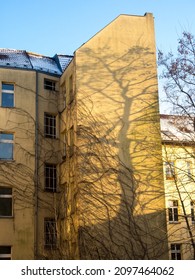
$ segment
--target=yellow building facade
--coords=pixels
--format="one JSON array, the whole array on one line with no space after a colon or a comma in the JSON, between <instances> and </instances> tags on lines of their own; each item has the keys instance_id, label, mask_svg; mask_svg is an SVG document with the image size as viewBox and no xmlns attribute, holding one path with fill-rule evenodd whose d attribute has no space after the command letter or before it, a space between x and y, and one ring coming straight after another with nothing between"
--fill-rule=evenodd
<instances>
[{"instance_id":1,"label":"yellow building facade","mask_svg":"<svg viewBox=\"0 0 195 280\"><path fill-rule=\"evenodd\" d=\"M173 115L161 115L162 148L163 159L164 163L164 177L165 195L167 214L167 231L169 250L169 259L178 259L191 260L195 258L195 219L194 215L195 203L194 178L195 165L194 156L194 141L193 118Z\"/></svg>"},{"instance_id":2,"label":"yellow building facade","mask_svg":"<svg viewBox=\"0 0 195 280\"><path fill-rule=\"evenodd\" d=\"M165 197L164 193L160 128L155 49L154 26L152 13L142 16L121 15L76 50L73 57L59 56L49 58L27 53L32 69L24 69L31 66L16 67L5 64L8 54L3 50L0 58L2 62L1 91L5 103L0 109L0 172L1 200L8 205L9 210L1 209L5 216L0 219L0 226L6 229L0 233L0 255L16 259L168 259L168 253L166 232ZM16 179L14 184L6 177L11 175L6 166L12 166ZM10 106L12 98L14 93L14 106ZM6 146L7 152L3 152Z\"/></svg>"}]
</instances>

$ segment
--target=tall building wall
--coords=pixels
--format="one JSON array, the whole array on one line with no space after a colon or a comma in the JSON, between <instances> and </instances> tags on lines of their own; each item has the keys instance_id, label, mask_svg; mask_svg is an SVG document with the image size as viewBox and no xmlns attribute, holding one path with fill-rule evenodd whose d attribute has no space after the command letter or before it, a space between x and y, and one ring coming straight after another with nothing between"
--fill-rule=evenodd
<instances>
[{"instance_id":1,"label":"tall building wall","mask_svg":"<svg viewBox=\"0 0 195 280\"><path fill-rule=\"evenodd\" d=\"M162 170L157 85L155 46L153 18L152 14L147 14L143 17L121 15L83 45L75 52L77 116L78 173L78 211L79 223L78 228L79 250L81 258L130 259L151 259L166 258L166 234L164 206L164 192L162 182Z\"/></svg>"},{"instance_id":2,"label":"tall building wall","mask_svg":"<svg viewBox=\"0 0 195 280\"><path fill-rule=\"evenodd\" d=\"M46 219L52 219L56 220L59 210L58 191L59 193L59 163L60 145L58 108L59 86L59 77L50 75L36 71L22 70L10 68L2 68L0 74L1 95L0 114L0 135L1 139L0 156L5 158L0 158L0 190L1 206L1 213L5 213L0 218L0 226L3 229L0 234L0 245L11 249L10 257L13 259L30 259L55 258L60 256L51 246L46 244L46 228L45 223ZM49 81L55 84L55 89L45 86L45 81ZM4 93L9 94L13 94L13 104L11 104L11 97L2 97ZM55 169L50 170L51 177L46 172L46 165ZM8 85L13 85L13 90L10 90ZM46 132L46 126L49 127ZM9 104L2 104L6 102Z\"/></svg>"},{"instance_id":3,"label":"tall building wall","mask_svg":"<svg viewBox=\"0 0 195 280\"><path fill-rule=\"evenodd\" d=\"M13 215L0 220L0 224L5 230L0 233L0 246L12 246L11 258L17 259L167 259L165 210L161 157L161 148L158 106L155 46L153 16L147 13L144 17L121 15L75 51L73 59L61 56L48 58L28 53L3 50L1 57L2 68L0 70L1 83L14 83L14 108L0 108L0 142L2 148L2 140L13 146L13 160L0 160L0 186L3 192L7 192L6 188L12 188ZM15 69L15 64L6 67L6 59L15 58L16 52L20 59L30 57L29 63L18 67L23 69ZM6 139L5 133L13 134L13 138ZM12 181L6 177L12 176ZM63 75L61 70L65 68Z\"/></svg>"},{"instance_id":4,"label":"tall building wall","mask_svg":"<svg viewBox=\"0 0 195 280\"><path fill-rule=\"evenodd\" d=\"M34 182L35 160L35 92L36 94L35 81L36 77L34 72L29 72L20 70L4 69L0 69L0 90L1 94L0 123L0 130L2 137L10 135L14 136L8 140L3 147L1 144L1 154L4 158L0 162L0 187L11 190L11 205L9 206L10 210L4 215L6 216L0 218L0 246L12 246L12 259L34 259ZM2 102L3 84L13 85L14 88L13 93L14 102L13 107L2 107Z\"/></svg>"}]
</instances>

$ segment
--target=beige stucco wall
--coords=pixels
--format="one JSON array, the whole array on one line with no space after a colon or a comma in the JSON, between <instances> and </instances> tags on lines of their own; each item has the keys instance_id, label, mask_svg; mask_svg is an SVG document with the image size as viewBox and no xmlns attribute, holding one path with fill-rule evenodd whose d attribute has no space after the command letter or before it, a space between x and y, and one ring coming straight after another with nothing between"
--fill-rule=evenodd
<instances>
[{"instance_id":1,"label":"beige stucco wall","mask_svg":"<svg viewBox=\"0 0 195 280\"><path fill-rule=\"evenodd\" d=\"M147 13L144 17L121 15L88 41L75 52L75 75L77 112L78 177L78 202L80 258L167 258L165 229L164 194L162 179L161 146L160 141L155 48L153 16ZM145 226L145 236L140 237L140 241L136 241L136 228ZM142 244L147 251L145 255L140 252ZM135 232L130 234L129 229L135 227ZM158 248L155 252L154 247L158 244ZM157 254L162 251L161 256Z\"/></svg>"},{"instance_id":2,"label":"beige stucco wall","mask_svg":"<svg viewBox=\"0 0 195 280\"><path fill-rule=\"evenodd\" d=\"M60 151L58 106L59 88L59 78L51 75L29 71L9 69L0 69L1 82L14 83L15 91L14 89L15 108L0 108L0 130L5 132L14 133L14 161L1 161L0 166L0 186L13 187L13 217L8 219L6 218L0 218L0 227L4 229L0 231L0 245L12 245L12 259L52 258L54 254L44 249L44 217L50 217L54 219L59 207L57 195L45 192L44 169L44 163L56 163L59 176L59 157ZM56 139L49 139L44 137L44 112L56 115ZM56 83L56 90L55 92L44 89L44 78L55 81ZM37 159L38 181L36 178L36 148L37 150ZM38 142L35 138L35 132L37 128Z\"/></svg>"},{"instance_id":3,"label":"beige stucco wall","mask_svg":"<svg viewBox=\"0 0 195 280\"><path fill-rule=\"evenodd\" d=\"M34 259L34 211L33 207L34 203L33 199L34 189L34 173L35 163L34 159L35 151L34 141L35 137L35 72L5 69L0 69L0 76L1 82L14 83L14 89L15 108L0 108L0 131L12 133L14 134L14 157L13 161L0 161L0 186L11 187L13 188L13 217L9 218L0 218L0 245L12 245L12 259Z\"/></svg>"},{"instance_id":4,"label":"beige stucco wall","mask_svg":"<svg viewBox=\"0 0 195 280\"><path fill-rule=\"evenodd\" d=\"M193 259L193 251L189 233L189 229L187 229L187 224L184 218L184 208L186 212L189 225L194 240L195 237L195 232L194 223L191 218L191 207L190 202L195 201L194 184L194 174L195 169L194 168L195 164L193 156L194 152L194 147L189 145L179 145L172 143L167 144L163 143L162 149L163 159L164 163L169 162L174 162L175 178L170 179L166 179L166 175L165 164L164 165L164 178L165 194L167 214L167 233L169 245L169 255L171 259L171 255L170 244L181 244L181 255L182 259L187 260ZM170 222L168 215L169 201L173 200L178 200L178 222ZM191 175L188 174L187 162L191 163L190 169Z\"/></svg>"}]
</instances>

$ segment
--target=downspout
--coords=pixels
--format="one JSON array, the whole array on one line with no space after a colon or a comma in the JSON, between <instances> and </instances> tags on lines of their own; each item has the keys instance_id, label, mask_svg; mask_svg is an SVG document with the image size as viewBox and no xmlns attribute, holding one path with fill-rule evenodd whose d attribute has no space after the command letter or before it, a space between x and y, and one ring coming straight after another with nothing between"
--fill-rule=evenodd
<instances>
[{"instance_id":1,"label":"downspout","mask_svg":"<svg viewBox=\"0 0 195 280\"><path fill-rule=\"evenodd\" d=\"M38 73L36 70L36 82L35 101L35 193L34 200L35 198L34 213L34 246L35 250L34 251L35 259L37 259L38 253L38 188L39 184L38 175L38 131L39 127L38 122L39 118L38 107Z\"/></svg>"}]
</instances>

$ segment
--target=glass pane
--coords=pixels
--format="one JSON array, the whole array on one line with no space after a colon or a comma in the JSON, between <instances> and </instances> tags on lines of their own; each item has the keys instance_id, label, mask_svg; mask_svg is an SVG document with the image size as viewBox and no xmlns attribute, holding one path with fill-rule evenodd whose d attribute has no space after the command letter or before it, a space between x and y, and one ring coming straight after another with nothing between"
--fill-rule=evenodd
<instances>
[{"instance_id":1,"label":"glass pane","mask_svg":"<svg viewBox=\"0 0 195 280\"><path fill-rule=\"evenodd\" d=\"M14 91L14 85L12 84L7 84L3 83L2 86L2 90L7 90Z\"/></svg>"},{"instance_id":2,"label":"glass pane","mask_svg":"<svg viewBox=\"0 0 195 280\"><path fill-rule=\"evenodd\" d=\"M0 159L6 159L10 160L13 159L13 144L11 143L1 143L0 141Z\"/></svg>"},{"instance_id":3,"label":"glass pane","mask_svg":"<svg viewBox=\"0 0 195 280\"><path fill-rule=\"evenodd\" d=\"M12 195L12 189L10 188L2 188L1 186L0 191L0 195L4 195L9 194L7 195Z\"/></svg>"},{"instance_id":4,"label":"glass pane","mask_svg":"<svg viewBox=\"0 0 195 280\"><path fill-rule=\"evenodd\" d=\"M172 208L170 208L168 209L169 221L173 221L172 210Z\"/></svg>"},{"instance_id":5,"label":"glass pane","mask_svg":"<svg viewBox=\"0 0 195 280\"><path fill-rule=\"evenodd\" d=\"M12 216L12 199L10 198L4 198L0 197L0 216L4 216L7 217Z\"/></svg>"},{"instance_id":6,"label":"glass pane","mask_svg":"<svg viewBox=\"0 0 195 280\"><path fill-rule=\"evenodd\" d=\"M1 141L2 140L13 140L13 134L1 133L0 134L0 143Z\"/></svg>"},{"instance_id":7,"label":"glass pane","mask_svg":"<svg viewBox=\"0 0 195 280\"><path fill-rule=\"evenodd\" d=\"M171 253L171 258L172 260L176 260L176 257L175 253Z\"/></svg>"},{"instance_id":8,"label":"glass pane","mask_svg":"<svg viewBox=\"0 0 195 280\"><path fill-rule=\"evenodd\" d=\"M2 107L13 107L14 105L14 95L11 93L6 93L2 92Z\"/></svg>"},{"instance_id":9,"label":"glass pane","mask_svg":"<svg viewBox=\"0 0 195 280\"><path fill-rule=\"evenodd\" d=\"M178 221L178 209L176 208L174 208L174 221Z\"/></svg>"},{"instance_id":10,"label":"glass pane","mask_svg":"<svg viewBox=\"0 0 195 280\"><path fill-rule=\"evenodd\" d=\"M11 246L0 246L0 254L11 254Z\"/></svg>"}]
</instances>

